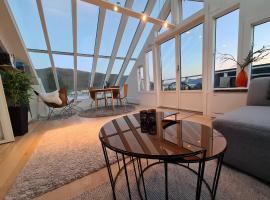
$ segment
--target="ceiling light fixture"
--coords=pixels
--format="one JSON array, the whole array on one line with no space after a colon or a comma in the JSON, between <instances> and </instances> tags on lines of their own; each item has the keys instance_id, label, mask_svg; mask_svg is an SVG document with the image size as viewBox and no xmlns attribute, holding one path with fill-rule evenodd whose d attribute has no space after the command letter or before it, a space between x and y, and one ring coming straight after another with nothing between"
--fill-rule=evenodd
<instances>
[{"instance_id":1,"label":"ceiling light fixture","mask_svg":"<svg viewBox=\"0 0 270 200\"><path fill-rule=\"evenodd\" d=\"M168 23L165 21L163 25L164 28L168 28Z\"/></svg>"},{"instance_id":2,"label":"ceiling light fixture","mask_svg":"<svg viewBox=\"0 0 270 200\"><path fill-rule=\"evenodd\" d=\"M118 8L116 4L113 9L113 10L117 12L118 10Z\"/></svg>"},{"instance_id":3,"label":"ceiling light fixture","mask_svg":"<svg viewBox=\"0 0 270 200\"><path fill-rule=\"evenodd\" d=\"M145 22L147 20L147 16L145 15L146 14L142 15L142 20Z\"/></svg>"}]
</instances>

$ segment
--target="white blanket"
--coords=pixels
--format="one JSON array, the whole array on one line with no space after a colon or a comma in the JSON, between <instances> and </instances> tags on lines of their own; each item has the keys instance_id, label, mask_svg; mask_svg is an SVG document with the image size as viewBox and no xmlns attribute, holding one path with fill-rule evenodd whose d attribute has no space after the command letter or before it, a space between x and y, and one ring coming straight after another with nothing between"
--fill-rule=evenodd
<instances>
[{"instance_id":1,"label":"white blanket","mask_svg":"<svg viewBox=\"0 0 270 200\"><path fill-rule=\"evenodd\" d=\"M48 93L43 93L39 94L40 98L44 101L50 103L54 103L58 105L61 105L62 103L62 101L59 96L59 92L57 89L56 91Z\"/></svg>"}]
</instances>

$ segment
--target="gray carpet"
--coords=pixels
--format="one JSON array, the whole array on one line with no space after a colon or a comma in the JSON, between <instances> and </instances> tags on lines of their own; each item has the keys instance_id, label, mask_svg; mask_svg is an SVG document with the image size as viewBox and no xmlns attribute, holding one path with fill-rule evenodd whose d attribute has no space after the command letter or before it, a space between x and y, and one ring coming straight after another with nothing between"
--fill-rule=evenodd
<instances>
[{"instance_id":1,"label":"gray carpet","mask_svg":"<svg viewBox=\"0 0 270 200\"><path fill-rule=\"evenodd\" d=\"M220 180L216 200L270 200L270 187L246 175L225 166L224 165ZM173 165L169 165L168 169L169 179L169 199L174 200L178 199L185 200L195 200L196 178L193 173L192 173L186 169ZM145 172L147 196L149 200L164 200L164 171L163 165L158 165ZM88 191L86 191L77 197L71 200L112 200L112 195L110 183L108 182L100 186ZM118 180L116 187L117 200L129 200L124 173L122 173ZM139 197L137 191L137 187L132 169L128 169L131 176L129 176L132 192L132 199L139 200ZM212 180L210 178L214 171L215 163L213 161L209 163L208 162L206 170L205 177L208 181ZM209 200L210 198L209 194L205 186L203 184L201 199L205 200ZM141 184L141 192L143 190Z\"/></svg>"},{"instance_id":2,"label":"gray carpet","mask_svg":"<svg viewBox=\"0 0 270 200\"><path fill-rule=\"evenodd\" d=\"M122 105L124 106L116 105L115 104L114 108L113 110L111 106L105 107L101 107L97 109L95 108L88 109L80 112L79 115L81 117L90 118L105 117L118 115L125 114L131 112L135 110L135 106L133 105L127 104L129 105Z\"/></svg>"}]
</instances>

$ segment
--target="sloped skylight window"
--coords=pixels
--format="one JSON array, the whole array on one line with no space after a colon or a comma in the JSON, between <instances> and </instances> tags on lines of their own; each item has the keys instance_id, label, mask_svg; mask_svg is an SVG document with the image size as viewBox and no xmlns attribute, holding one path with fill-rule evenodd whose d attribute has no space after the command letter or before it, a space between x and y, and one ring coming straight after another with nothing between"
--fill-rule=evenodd
<instances>
[{"instance_id":1,"label":"sloped skylight window","mask_svg":"<svg viewBox=\"0 0 270 200\"><path fill-rule=\"evenodd\" d=\"M47 50L45 41L38 11L36 3L36 0L26 0L22 1L14 0L8 0L9 5L11 9L13 15L15 19L21 35L25 44L27 48L36 49Z\"/></svg>"},{"instance_id":2,"label":"sloped skylight window","mask_svg":"<svg viewBox=\"0 0 270 200\"><path fill-rule=\"evenodd\" d=\"M104 81L106 74L107 68L109 63L109 59L105 58L98 58L96 69L96 73L95 73L93 86L97 88L102 88L103 86Z\"/></svg>"},{"instance_id":3,"label":"sloped skylight window","mask_svg":"<svg viewBox=\"0 0 270 200\"><path fill-rule=\"evenodd\" d=\"M72 52L73 52L73 46L72 25L72 20L71 1L69 0L43 0L42 2L45 18L46 23L50 41L51 47L53 51Z\"/></svg>"},{"instance_id":4,"label":"sloped skylight window","mask_svg":"<svg viewBox=\"0 0 270 200\"><path fill-rule=\"evenodd\" d=\"M96 6L80 0L77 0L77 15L78 19L77 26L77 45L78 51L79 53L88 54L93 54L95 45L97 27L99 10L99 7Z\"/></svg>"},{"instance_id":5,"label":"sloped skylight window","mask_svg":"<svg viewBox=\"0 0 270 200\"><path fill-rule=\"evenodd\" d=\"M139 42L138 42L136 47L133 53L132 58L138 58L139 54L141 51L144 45L144 44L148 37L150 32L151 32L152 28L153 28L153 24L151 23L147 23L141 36Z\"/></svg>"},{"instance_id":6,"label":"sloped skylight window","mask_svg":"<svg viewBox=\"0 0 270 200\"><path fill-rule=\"evenodd\" d=\"M121 41L120 46L118 51L117 56L121 57L125 57L126 56L131 43L137 29L138 25L140 21L140 20L137 19L132 17L129 17L124 33Z\"/></svg>"},{"instance_id":7,"label":"sloped skylight window","mask_svg":"<svg viewBox=\"0 0 270 200\"><path fill-rule=\"evenodd\" d=\"M56 68L59 84L60 88L65 88L70 96L72 96L74 95L73 90L74 92L74 77L73 73L74 69L74 61L73 57L74 56L53 54L54 63Z\"/></svg>"},{"instance_id":8,"label":"sloped skylight window","mask_svg":"<svg viewBox=\"0 0 270 200\"><path fill-rule=\"evenodd\" d=\"M193 0L182 0L182 19L184 20L191 16L202 9L203 9L204 5L204 3L199 1Z\"/></svg>"},{"instance_id":9,"label":"sloped skylight window","mask_svg":"<svg viewBox=\"0 0 270 200\"><path fill-rule=\"evenodd\" d=\"M30 52L29 55L31 59L32 63L36 70L38 76L41 80L44 88L46 92L51 92L56 90L55 80L54 77L52 69L50 60L48 54L42 53L36 53Z\"/></svg>"},{"instance_id":10,"label":"sloped skylight window","mask_svg":"<svg viewBox=\"0 0 270 200\"><path fill-rule=\"evenodd\" d=\"M157 1L156 1L155 5L151 13L151 17L156 18L158 18L160 12L166 0L159 0Z\"/></svg>"},{"instance_id":11,"label":"sloped skylight window","mask_svg":"<svg viewBox=\"0 0 270 200\"><path fill-rule=\"evenodd\" d=\"M122 59L116 59L113 66L108 82L110 85L110 86L115 84L117 77L120 71L124 60Z\"/></svg>"},{"instance_id":12,"label":"sloped skylight window","mask_svg":"<svg viewBox=\"0 0 270 200\"><path fill-rule=\"evenodd\" d=\"M137 12L142 12L140 13L144 12L146 6L148 2L148 0L134 0L133 7L132 5L132 10L136 11Z\"/></svg>"},{"instance_id":13,"label":"sloped skylight window","mask_svg":"<svg viewBox=\"0 0 270 200\"><path fill-rule=\"evenodd\" d=\"M106 10L106 14L105 19L102 36L101 43L100 51L99 54L102 55L109 56L111 55L114 43L118 29L120 21L122 15L116 12L108 10Z\"/></svg>"}]
</instances>

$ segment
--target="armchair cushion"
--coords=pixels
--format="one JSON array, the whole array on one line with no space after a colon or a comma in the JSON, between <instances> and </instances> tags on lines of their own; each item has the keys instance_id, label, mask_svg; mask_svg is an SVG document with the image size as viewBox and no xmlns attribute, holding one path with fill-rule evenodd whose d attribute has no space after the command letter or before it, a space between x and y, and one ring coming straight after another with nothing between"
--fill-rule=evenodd
<instances>
[{"instance_id":1,"label":"armchair cushion","mask_svg":"<svg viewBox=\"0 0 270 200\"><path fill-rule=\"evenodd\" d=\"M57 89L56 91L48 93L43 93L39 94L40 97L44 102L58 104L56 105L61 105L62 103L62 101L59 96L59 92Z\"/></svg>"}]
</instances>

